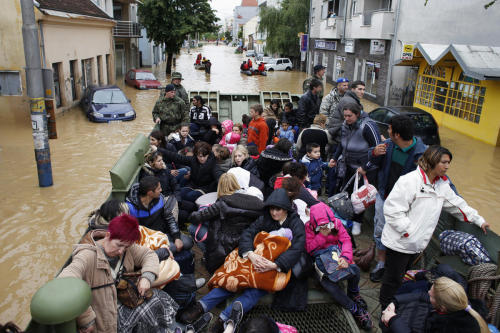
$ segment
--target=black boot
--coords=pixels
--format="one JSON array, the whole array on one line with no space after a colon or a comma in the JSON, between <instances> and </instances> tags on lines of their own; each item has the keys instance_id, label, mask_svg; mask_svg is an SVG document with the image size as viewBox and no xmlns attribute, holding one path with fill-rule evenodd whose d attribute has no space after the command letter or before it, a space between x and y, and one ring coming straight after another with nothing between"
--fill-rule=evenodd
<instances>
[{"instance_id":1,"label":"black boot","mask_svg":"<svg viewBox=\"0 0 500 333\"><path fill-rule=\"evenodd\" d=\"M210 327L207 332L208 333L223 333L224 331L224 322L220 317L216 319L216 320Z\"/></svg>"}]
</instances>

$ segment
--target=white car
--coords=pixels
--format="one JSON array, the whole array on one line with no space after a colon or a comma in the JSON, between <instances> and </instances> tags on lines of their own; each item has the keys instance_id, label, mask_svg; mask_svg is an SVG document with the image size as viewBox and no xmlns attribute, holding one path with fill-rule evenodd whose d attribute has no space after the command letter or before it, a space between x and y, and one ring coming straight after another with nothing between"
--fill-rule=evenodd
<instances>
[{"instance_id":1,"label":"white car","mask_svg":"<svg viewBox=\"0 0 500 333\"><path fill-rule=\"evenodd\" d=\"M289 58L277 58L269 61L269 63L265 64L265 69L269 71L280 70L292 70L293 65Z\"/></svg>"},{"instance_id":2,"label":"white car","mask_svg":"<svg viewBox=\"0 0 500 333\"><path fill-rule=\"evenodd\" d=\"M248 57L255 57L256 55L256 54L255 50L249 50L247 51L245 56Z\"/></svg>"}]
</instances>

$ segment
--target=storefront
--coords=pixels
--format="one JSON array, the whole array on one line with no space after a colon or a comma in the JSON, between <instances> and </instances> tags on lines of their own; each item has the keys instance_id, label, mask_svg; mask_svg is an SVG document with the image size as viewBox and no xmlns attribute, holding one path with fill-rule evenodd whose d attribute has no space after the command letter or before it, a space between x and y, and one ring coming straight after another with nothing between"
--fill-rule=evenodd
<instances>
[{"instance_id":1,"label":"storefront","mask_svg":"<svg viewBox=\"0 0 500 333\"><path fill-rule=\"evenodd\" d=\"M399 65L417 65L419 69L415 87L415 95L413 105L431 113L439 124L447 127L482 141L496 146L500 146L500 114L497 110L500 99L500 53L496 48L461 45L433 45L416 43L412 59L403 60Z\"/></svg>"}]
</instances>

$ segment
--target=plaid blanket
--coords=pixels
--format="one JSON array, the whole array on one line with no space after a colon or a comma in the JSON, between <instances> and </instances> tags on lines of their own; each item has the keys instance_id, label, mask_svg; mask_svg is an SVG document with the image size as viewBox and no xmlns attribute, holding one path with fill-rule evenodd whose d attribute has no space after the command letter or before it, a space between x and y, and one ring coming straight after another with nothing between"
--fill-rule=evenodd
<instances>
[{"instance_id":1,"label":"plaid blanket","mask_svg":"<svg viewBox=\"0 0 500 333\"><path fill-rule=\"evenodd\" d=\"M175 322L175 317L178 306L176 302L164 291L156 289L150 289L154 292L152 298L135 308L130 308L119 303L118 306L118 332L123 333L163 333L170 332L167 327Z\"/></svg>"}]
</instances>

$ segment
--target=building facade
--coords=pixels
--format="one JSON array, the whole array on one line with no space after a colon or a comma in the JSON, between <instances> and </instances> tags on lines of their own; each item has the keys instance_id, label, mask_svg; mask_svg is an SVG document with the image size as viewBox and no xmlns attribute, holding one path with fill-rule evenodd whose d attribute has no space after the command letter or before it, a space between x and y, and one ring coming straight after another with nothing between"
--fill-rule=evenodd
<instances>
[{"instance_id":1,"label":"building facade","mask_svg":"<svg viewBox=\"0 0 500 333\"><path fill-rule=\"evenodd\" d=\"M141 29L138 22L137 13L137 4L135 0L113 0L113 18L116 22L116 25L113 30L115 54L115 69L117 77L122 77L130 69L138 68L140 65L139 40L141 37Z\"/></svg>"},{"instance_id":2,"label":"building facade","mask_svg":"<svg viewBox=\"0 0 500 333\"><path fill-rule=\"evenodd\" d=\"M257 0L242 0L241 5L237 6L233 9L233 19L232 34L233 40L239 40L238 33L241 27L252 18L258 15L259 10Z\"/></svg>"},{"instance_id":3,"label":"building facade","mask_svg":"<svg viewBox=\"0 0 500 333\"><path fill-rule=\"evenodd\" d=\"M389 64L392 35L394 31L394 11L398 0L331 0L327 1L313 0L310 12L310 23L309 46L307 69L311 72L314 65L321 64L327 68L325 79L329 82L334 82L340 77L347 77L350 81L357 80L363 80L366 84L366 97L380 104L384 102L386 84L388 80Z\"/></svg>"}]
</instances>

